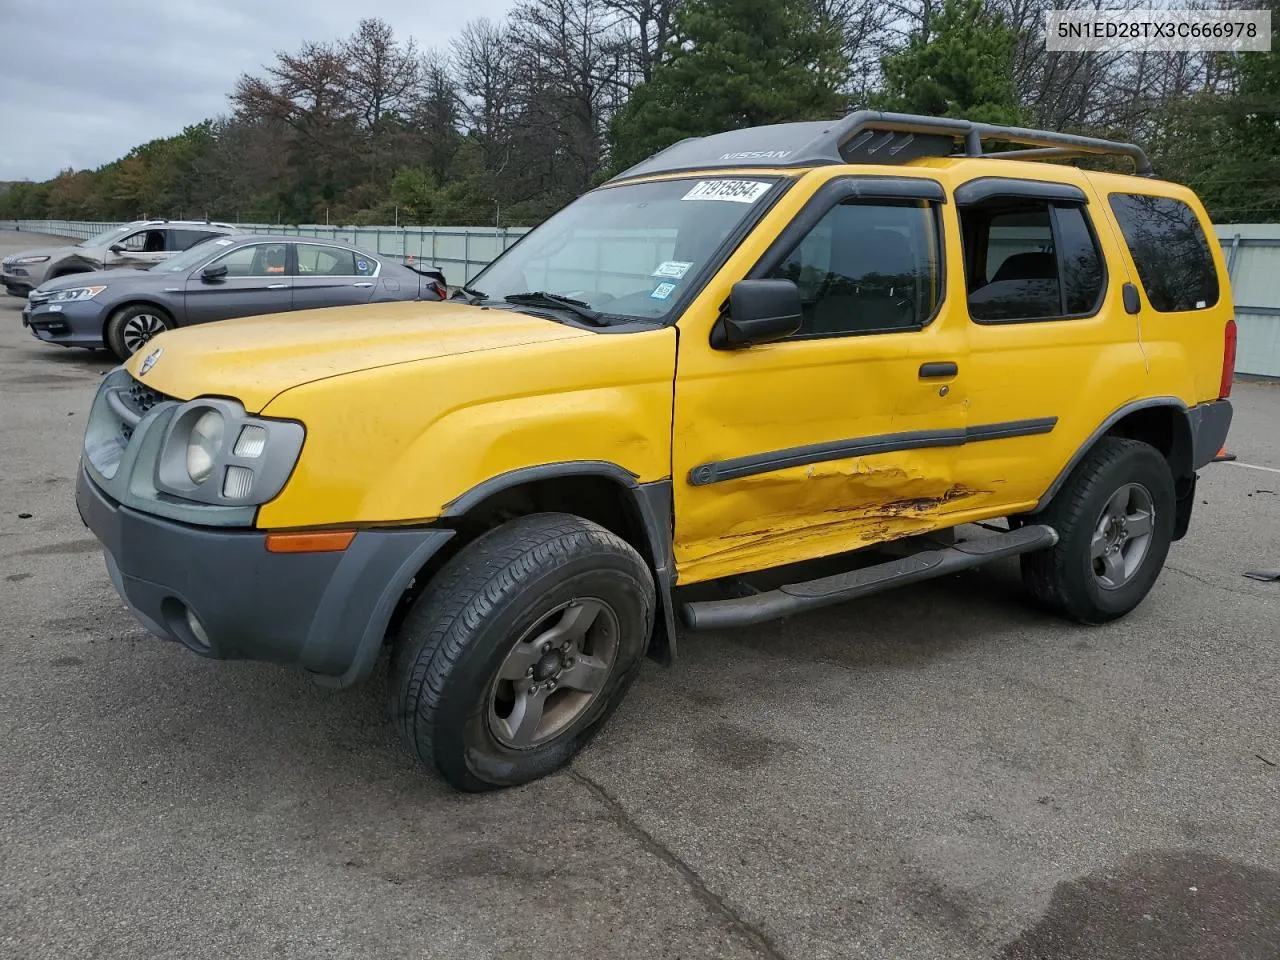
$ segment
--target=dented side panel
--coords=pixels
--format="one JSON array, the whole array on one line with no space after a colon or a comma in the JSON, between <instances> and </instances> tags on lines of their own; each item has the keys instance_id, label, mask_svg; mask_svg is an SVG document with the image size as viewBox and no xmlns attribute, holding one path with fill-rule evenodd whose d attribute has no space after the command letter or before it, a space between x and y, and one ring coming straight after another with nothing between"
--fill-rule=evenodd
<instances>
[{"instance_id":1,"label":"dented side panel","mask_svg":"<svg viewBox=\"0 0 1280 960\"><path fill-rule=\"evenodd\" d=\"M678 583L692 583L838 552L955 524L959 516L982 511L993 494L964 481L957 470L956 435L966 427L968 382L963 308L955 315L956 296L950 292L935 320L925 330L775 343L737 351L711 350L708 335L733 282L744 277L768 244L763 239L740 250L682 319L675 401L673 455ZM690 483L690 472L700 465L819 444L927 430L939 434L939 445L830 460L701 485ZM757 230L757 236L774 237L823 183L840 173L822 170L804 176ZM948 208L944 208L944 253L948 277L963 275L958 232ZM948 379L920 379L922 363L955 361L960 373ZM858 174L880 172L860 167Z\"/></svg>"}]
</instances>

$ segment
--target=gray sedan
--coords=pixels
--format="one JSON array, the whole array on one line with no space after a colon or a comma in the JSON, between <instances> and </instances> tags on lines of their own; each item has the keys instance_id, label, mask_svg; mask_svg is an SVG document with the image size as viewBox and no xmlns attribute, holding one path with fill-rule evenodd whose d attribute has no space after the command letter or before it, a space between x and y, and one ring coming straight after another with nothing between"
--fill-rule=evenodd
<instances>
[{"instance_id":1,"label":"gray sedan","mask_svg":"<svg viewBox=\"0 0 1280 960\"><path fill-rule=\"evenodd\" d=\"M22 322L40 340L64 346L95 348L106 346L123 360L165 329L229 318L315 308L401 300L441 300L447 295L443 274L433 268L411 268L339 243L279 236L245 235L212 239L147 270L117 270L79 274L47 281L30 293Z\"/></svg>"}]
</instances>

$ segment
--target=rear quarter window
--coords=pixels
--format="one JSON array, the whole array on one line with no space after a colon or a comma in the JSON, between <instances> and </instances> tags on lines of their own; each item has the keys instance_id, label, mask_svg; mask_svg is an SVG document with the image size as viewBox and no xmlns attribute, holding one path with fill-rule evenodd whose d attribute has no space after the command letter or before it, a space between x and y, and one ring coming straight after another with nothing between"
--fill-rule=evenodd
<instances>
[{"instance_id":1,"label":"rear quarter window","mask_svg":"<svg viewBox=\"0 0 1280 960\"><path fill-rule=\"evenodd\" d=\"M1206 237L1194 212L1186 203L1173 198L1136 194L1110 194L1109 201L1133 259L1148 300L1155 311L1176 312L1206 309L1215 305L1219 298L1219 284L1215 266Z\"/></svg>"}]
</instances>

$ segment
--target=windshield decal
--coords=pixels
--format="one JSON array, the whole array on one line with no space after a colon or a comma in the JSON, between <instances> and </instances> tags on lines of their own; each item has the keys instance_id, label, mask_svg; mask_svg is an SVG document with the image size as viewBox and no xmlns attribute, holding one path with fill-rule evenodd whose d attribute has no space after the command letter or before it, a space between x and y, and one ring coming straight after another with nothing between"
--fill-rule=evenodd
<instances>
[{"instance_id":1,"label":"windshield decal","mask_svg":"<svg viewBox=\"0 0 1280 960\"><path fill-rule=\"evenodd\" d=\"M746 180L726 179L724 180L698 181L681 199L685 201L704 200L715 200L751 204L761 197L773 185L769 182Z\"/></svg>"},{"instance_id":2,"label":"windshield decal","mask_svg":"<svg viewBox=\"0 0 1280 960\"><path fill-rule=\"evenodd\" d=\"M663 282L658 284L650 294L650 299L663 300L669 298L676 288L677 284L670 282Z\"/></svg>"},{"instance_id":3,"label":"windshield decal","mask_svg":"<svg viewBox=\"0 0 1280 960\"><path fill-rule=\"evenodd\" d=\"M688 271L693 265L691 262L674 261L663 261L653 272L650 276L667 278L679 280L683 278Z\"/></svg>"}]
</instances>

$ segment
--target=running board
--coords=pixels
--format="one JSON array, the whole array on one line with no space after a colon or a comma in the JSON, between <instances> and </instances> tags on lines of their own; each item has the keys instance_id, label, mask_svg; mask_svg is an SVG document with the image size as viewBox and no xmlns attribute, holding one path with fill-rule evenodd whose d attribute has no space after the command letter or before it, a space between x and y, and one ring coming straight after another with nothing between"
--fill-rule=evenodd
<instances>
[{"instance_id":1,"label":"running board","mask_svg":"<svg viewBox=\"0 0 1280 960\"><path fill-rule=\"evenodd\" d=\"M1048 525L1028 525L999 535L961 543L944 549L928 550L905 557L848 572L788 585L742 598L684 603L681 608L685 624L691 629L706 630L746 626L834 604L896 587L979 566L988 562L1055 546L1059 538L1057 532Z\"/></svg>"}]
</instances>

